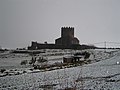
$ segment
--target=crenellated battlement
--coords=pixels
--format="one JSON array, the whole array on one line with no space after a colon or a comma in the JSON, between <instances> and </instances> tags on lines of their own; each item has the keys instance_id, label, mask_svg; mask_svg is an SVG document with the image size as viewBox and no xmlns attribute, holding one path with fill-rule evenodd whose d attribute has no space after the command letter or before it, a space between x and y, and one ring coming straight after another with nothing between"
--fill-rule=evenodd
<instances>
[{"instance_id":1,"label":"crenellated battlement","mask_svg":"<svg viewBox=\"0 0 120 90\"><path fill-rule=\"evenodd\" d=\"M60 29L70 29L68 30L72 29L73 31L74 27L63 27Z\"/></svg>"},{"instance_id":2,"label":"crenellated battlement","mask_svg":"<svg viewBox=\"0 0 120 90\"><path fill-rule=\"evenodd\" d=\"M71 38L69 37L73 38L74 36L74 27L62 27L61 30L61 37L67 38Z\"/></svg>"}]
</instances>

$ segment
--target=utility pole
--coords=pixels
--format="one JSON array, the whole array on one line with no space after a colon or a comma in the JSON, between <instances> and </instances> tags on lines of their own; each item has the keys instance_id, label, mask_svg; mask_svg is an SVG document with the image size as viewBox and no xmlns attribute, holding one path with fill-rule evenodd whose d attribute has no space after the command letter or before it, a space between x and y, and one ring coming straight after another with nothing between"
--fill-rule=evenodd
<instances>
[{"instance_id":1,"label":"utility pole","mask_svg":"<svg viewBox=\"0 0 120 90\"><path fill-rule=\"evenodd\" d=\"M105 53L106 51L106 40L104 43Z\"/></svg>"}]
</instances>

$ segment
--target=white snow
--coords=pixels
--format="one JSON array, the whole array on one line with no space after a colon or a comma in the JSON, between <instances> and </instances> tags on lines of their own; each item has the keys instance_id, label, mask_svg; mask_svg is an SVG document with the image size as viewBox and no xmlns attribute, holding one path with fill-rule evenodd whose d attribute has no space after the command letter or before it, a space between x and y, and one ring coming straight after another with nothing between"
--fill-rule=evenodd
<instances>
[{"instance_id":1,"label":"white snow","mask_svg":"<svg viewBox=\"0 0 120 90\"><path fill-rule=\"evenodd\" d=\"M23 73L19 75L8 75L4 77L0 77L0 90L44 90L42 87L45 85L48 85L49 87L50 88L45 90L56 90L63 88L70 87L76 87L77 90L85 89L90 90L120 90L120 63L119 65L120 59L120 51L118 50L110 51L109 49L106 53L104 50L87 50L92 53L92 56L90 56L90 60L94 59L98 62L94 62L94 63L76 67L61 69L54 70L52 71L47 71L43 72L39 70L34 70L32 71L28 69L28 67L24 69L27 73ZM18 54L20 55L15 55L13 59L12 57L13 55L8 56L8 58L0 58L0 67L5 68L7 67L5 66L9 66L9 69L12 69L14 72L13 68L10 68L11 65L16 67L19 66L19 62L22 60L26 59L30 60L31 58L30 56L26 55L22 55ZM54 58L60 58L65 55L66 52L69 53L75 51L67 50L65 51L59 50L58 51L52 50L53 51L47 50L47 53L45 53L48 58L54 59L54 61L59 61ZM60 52L64 53L63 55L59 55L54 57L54 55L52 54L52 57L50 53L55 53L57 52L57 54ZM19 67L18 67L16 72L22 72ZM49 86L53 84L55 85L52 87ZM11 74L13 73L11 70ZM2 73L0 74L1 76L2 74ZM48 54L49 53L49 56Z\"/></svg>"}]
</instances>

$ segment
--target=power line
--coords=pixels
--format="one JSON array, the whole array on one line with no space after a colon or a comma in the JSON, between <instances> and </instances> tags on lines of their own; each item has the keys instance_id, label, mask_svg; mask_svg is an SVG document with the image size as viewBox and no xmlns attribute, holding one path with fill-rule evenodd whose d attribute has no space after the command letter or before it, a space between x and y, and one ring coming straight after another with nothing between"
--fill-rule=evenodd
<instances>
[{"instance_id":1,"label":"power line","mask_svg":"<svg viewBox=\"0 0 120 90\"><path fill-rule=\"evenodd\" d=\"M104 42L99 42L93 43L91 44L101 44L105 43L105 42L108 43L117 44L119 44L120 46L120 42L107 42L106 41Z\"/></svg>"},{"instance_id":2,"label":"power line","mask_svg":"<svg viewBox=\"0 0 120 90\"><path fill-rule=\"evenodd\" d=\"M103 47L105 48L110 47L115 47L113 48L118 47L120 47L120 42L108 42L104 41L106 42L97 42L90 45L93 45Z\"/></svg>"}]
</instances>

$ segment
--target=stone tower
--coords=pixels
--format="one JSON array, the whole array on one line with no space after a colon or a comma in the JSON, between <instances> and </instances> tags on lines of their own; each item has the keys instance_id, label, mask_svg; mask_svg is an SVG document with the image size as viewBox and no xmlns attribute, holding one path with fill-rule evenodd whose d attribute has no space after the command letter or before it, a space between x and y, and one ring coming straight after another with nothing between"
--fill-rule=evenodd
<instances>
[{"instance_id":1,"label":"stone tower","mask_svg":"<svg viewBox=\"0 0 120 90\"><path fill-rule=\"evenodd\" d=\"M74 36L74 28L72 27L62 27L61 30L61 37L64 38L69 37L73 38Z\"/></svg>"},{"instance_id":2,"label":"stone tower","mask_svg":"<svg viewBox=\"0 0 120 90\"><path fill-rule=\"evenodd\" d=\"M68 46L75 44L79 44L79 40L78 39L74 37L74 27L62 27L61 30L61 37L55 40L55 44L57 45L61 45Z\"/></svg>"}]
</instances>

